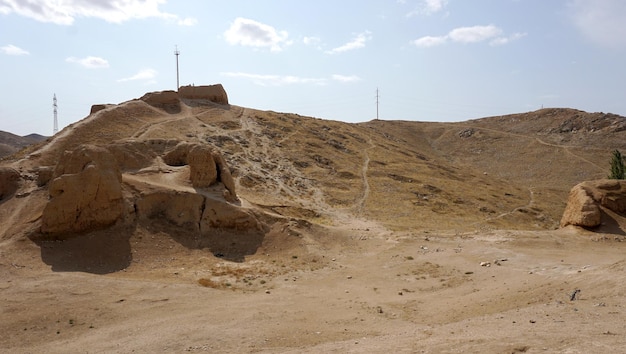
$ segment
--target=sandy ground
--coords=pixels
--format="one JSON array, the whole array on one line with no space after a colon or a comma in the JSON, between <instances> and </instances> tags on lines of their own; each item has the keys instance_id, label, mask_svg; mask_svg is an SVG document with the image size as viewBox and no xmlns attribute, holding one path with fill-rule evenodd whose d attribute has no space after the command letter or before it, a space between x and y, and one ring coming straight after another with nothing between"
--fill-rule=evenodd
<instances>
[{"instance_id":1,"label":"sandy ground","mask_svg":"<svg viewBox=\"0 0 626 354\"><path fill-rule=\"evenodd\" d=\"M326 234L302 231L292 234L294 249L277 249L286 242L268 238L258 253L237 264L214 257L206 250L188 250L170 238L147 230L137 230L128 241L133 249L131 264L122 271L101 275L82 272L50 272L51 266L41 261L48 244L36 245L26 238L3 244L0 268L1 330L0 348L2 352L23 353L237 352L284 353L350 352L359 353L405 352L410 353L612 353L626 349L626 245L621 236L592 234L573 229L540 232L502 231L447 234L434 232L394 233L371 225L355 223L338 229L328 229ZM571 301L571 295L577 288L581 291Z\"/></svg>"},{"instance_id":2,"label":"sandy ground","mask_svg":"<svg viewBox=\"0 0 626 354\"><path fill-rule=\"evenodd\" d=\"M468 137L459 138L459 126L411 128L406 122L372 122L357 126L235 107L183 107L179 114L165 114L135 101L89 117L58 134L53 141L15 164L25 171L38 166L54 166L62 152L84 142L103 144L119 139L174 139L208 142L227 152L245 206L280 215L255 253L239 263L216 257L208 250L185 247L185 232L155 220L110 228L62 242L35 242L24 232L36 223L49 196L44 188L22 188L18 197L0 202L0 353L153 353L157 352L276 353L626 353L626 244L624 218L605 226L606 235L572 228L548 231L559 223L568 190L579 180L604 176L606 168L591 163L605 152L584 140L578 145L539 140L534 129L523 135L482 127L482 122L473 122ZM173 174L159 177L141 173L124 176L126 182L138 179L174 187ZM623 143L621 135L603 134L603 139L578 133L574 138L604 143L609 138ZM501 231L520 227L539 231ZM472 161L471 169L457 161ZM536 120L527 120L535 130ZM564 150L571 159L561 159Z\"/></svg>"}]
</instances>

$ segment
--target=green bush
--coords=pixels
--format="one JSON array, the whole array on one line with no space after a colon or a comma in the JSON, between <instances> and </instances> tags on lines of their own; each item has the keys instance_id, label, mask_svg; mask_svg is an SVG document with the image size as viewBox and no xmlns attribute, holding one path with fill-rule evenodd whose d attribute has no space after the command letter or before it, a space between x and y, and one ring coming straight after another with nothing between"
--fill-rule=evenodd
<instances>
[{"instance_id":1,"label":"green bush","mask_svg":"<svg viewBox=\"0 0 626 354\"><path fill-rule=\"evenodd\" d=\"M625 179L625 170L623 157L619 150L614 150L612 154L611 164L611 168L610 173L608 177L610 179Z\"/></svg>"}]
</instances>

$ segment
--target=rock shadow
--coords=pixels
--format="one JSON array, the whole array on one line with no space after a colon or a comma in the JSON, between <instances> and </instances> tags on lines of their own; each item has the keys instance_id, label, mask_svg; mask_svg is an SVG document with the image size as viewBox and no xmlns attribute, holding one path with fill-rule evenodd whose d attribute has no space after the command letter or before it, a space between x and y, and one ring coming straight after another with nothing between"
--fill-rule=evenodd
<instances>
[{"instance_id":1,"label":"rock shadow","mask_svg":"<svg viewBox=\"0 0 626 354\"><path fill-rule=\"evenodd\" d=\"M600 207L601 211L601 224L595 231L604 233L617 235L626 236L626 232L624 229L625 225L621 225L619 222L619 219L624 219L624 215L620 214L603 207Z\"/></svg>"},{"instance_id":2,"label":"rock shadow","mask_svg":"<svg viewBox=\"0 0 626 354\"><path fill-rule=\"evenodd\" d=\"M261 231L249 231L228 230L214 229L201 235L197 233L184 233L178 232L170 233L170 236L177 242L187 248L192 249L207 249L216 257L230 261L240 263L245 261L245 257L251 255L255 254L264 241L265 236L265 232Z\"/></svg>"},{"instance_id":3,"label":"rock shadow","mask_svg":"<svg viewBox=\"0 0 626 354\"><path fill-rule=\"evenodd\" d=\"M129 240L132 232L126 229L116 228L98 231L76 236L63 240L44 240L41 236L30 239L40 247L42 261L51 266L53 272L83 272L95 274L108 274L122 270L130 266L132 259L131 247Z\"/></svg>"},{"instance_id":4,"label":"rock shadow","mask_svg":"<svg viewBox=\"0 0 626 354\"><path fill-rule=\"evenodd\" d=\"M244 262L245 256L255 254L264 241L265 233L258 231L243 231L239 232L233 231L228 231L216 230L199 239L202 248L206 247L217 257L236 262Z\"/></svg>"},{"instance_id":5,"label":"rock shadow","mask_svg":"<svg viewBox=\"0 0 626 354\"><path fill-rule=\"evenodd\" d=\"M268 228L258 229L248 229L212 228L200 232L198 227L190 223L182 225L177 225L164 218L149 218L141 221L142 228L151 229L157 229L166 234L173 240L188 249L206 250L212 253L216 257L224 259L229 261L241 263L245 261L245 256L254 255L262 245L269 230Z\"/></svg>"}]
</instances>

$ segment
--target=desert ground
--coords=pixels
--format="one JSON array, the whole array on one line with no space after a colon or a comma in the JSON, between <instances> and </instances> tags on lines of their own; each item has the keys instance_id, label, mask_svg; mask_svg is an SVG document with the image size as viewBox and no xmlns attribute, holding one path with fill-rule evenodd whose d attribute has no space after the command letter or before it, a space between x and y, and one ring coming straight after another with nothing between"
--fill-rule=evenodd
<instances>
[{"instance_id":1,"label":"desert ground","mask_svg":"<svg viewBox=\"0 0 626 354\"><path fill-rule=\"evenodd\" d=\"M624 148L625 118L609 114L553 109L452 123L374 121L352 124L235 106L219 99L168 94L153 94L116 105L104 105L49 139L4 158L0 166L18 172L20 178L6 179L0 195L0 352L13 353L150 353L158 352L273 353L618 353L626 349L626 218L602 206L602 223L597 227L559 226L571 189L580 182L607 177L611 150ZM219 177L209 186L199 186L191 151L196 147L211 146ZM99 171L96 196L77 212L73 203L89 192L81 183L87 171ZM118 188L120 197L100 196L110 183ZM110 168L118 170L117 182L107 179ZM87 164L79 156L97 156ZM87 143L93 150L79 150Z\"/></svg>"}]
</instances>

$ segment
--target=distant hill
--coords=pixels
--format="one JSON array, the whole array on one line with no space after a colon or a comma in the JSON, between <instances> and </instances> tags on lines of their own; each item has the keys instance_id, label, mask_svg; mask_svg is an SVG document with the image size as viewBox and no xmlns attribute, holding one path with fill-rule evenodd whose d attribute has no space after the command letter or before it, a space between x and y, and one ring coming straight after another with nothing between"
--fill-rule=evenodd
<instances>
[{"instance_id":1,"label":"distant hill","mask_svg":"<svg viewBox=\"0 0 626 354\"><path fill-rule=\"evenodd\" d=\"M23 148L27 146L35 143L40 142L48 138L48 137L37 134L31 134L24 136L20 136L4 131L0 131L0 158L7 156L18 151Z\"/></svg>"},{"instance_id":2,"label":"distant hill","mask_svg":"<svg viewBox=\"0 0 626 354\"><path fill-rule=\"evenodd\" d=\"M114 142L138 149L137 142L166 141L165 153L179 142L207 145L220 151L227 162L237 186L237 194L256 210L323 224L336 224L339 215L350 215L375 221L392 229L430 228L441 229L495 228L502 229L552 229L558 227L571 188L582 181L606 177L612 149L626 150L626 118L614 114L590 113L568 108L548 108L535 111L450 123L376 120L357 124L306 117L297 114L263 111L199 99L179 98L174 92L154 93L95 112L51 138L49 142L26 149L6 162L25 170L56 166L65 151L72 151L82 144L105 146ZM146 172L129 170L122 173L129 176L146 176ZM26 143L25 138L6 135L5 140ZM15 160L31 154L31 159Z\"/></svg>"}]
</instances>

